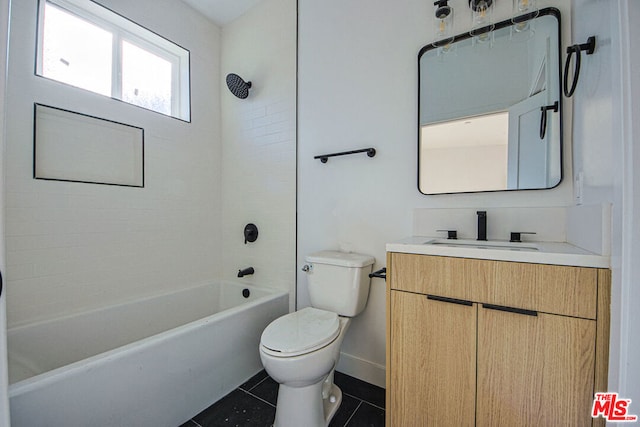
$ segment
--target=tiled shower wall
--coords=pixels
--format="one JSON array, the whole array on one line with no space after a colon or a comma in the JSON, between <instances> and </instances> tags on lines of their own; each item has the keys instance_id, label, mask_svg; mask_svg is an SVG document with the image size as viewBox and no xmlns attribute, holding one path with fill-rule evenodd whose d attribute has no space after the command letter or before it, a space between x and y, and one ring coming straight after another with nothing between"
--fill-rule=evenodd
<instances>
[{"instance_id":1,"label":"tiled shower wall","mask_svg":"<svg viewBox=\"0 0 640 427\"><path fill-rule=\"evenodd\" d=\"M220 275L221 198L220 109L219 28L179 2L171 0L145 0L134 2L123 0L102 0L102 4L188 49L191 55L191 122L187 123L36 76L34 70L37 2L13 2L12 10L7 122L6 177L7 310L9 327L131 299L139 296L171 290L213 280ZM145 128L145 188L136 188L37 180L33 180L33 102L54 106Z\"/></svg>"},{"instance_id":2,"label":"tiled shower wall","mask_svg":"<svg viewBox=\"0 0 640 427\"><path fill-rule=\"evenodd\" d=\"M264 0L236 21L222 28L222 75L234 73L253 83L247 99L238 99L224 88L221 95L222 111L222 131L223 276L230 279L235 278L239 269L252 266L256 274L239 279L245 282L288 290L292 302L295 293L296 143L296 2L292 0ZM248 222L258 225L259 236L256 242L244 244L243 228Z\"/></svg>"}]
</instances>

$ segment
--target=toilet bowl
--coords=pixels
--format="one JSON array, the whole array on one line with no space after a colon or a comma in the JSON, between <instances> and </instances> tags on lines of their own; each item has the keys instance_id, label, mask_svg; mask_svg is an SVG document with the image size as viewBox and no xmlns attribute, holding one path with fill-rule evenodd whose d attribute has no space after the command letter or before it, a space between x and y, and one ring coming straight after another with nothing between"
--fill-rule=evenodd
<instances>
[{"instance_id":1,"label":"toilet bowl","mask_svg":"<svg viewBox=\"0 0 640 427\"><path fill-rule=\"evenodd\" d=\"M307 274L311 306L278 318L269 324L262 334L259 353L265 370L279 385L274 427L327 427L342 402L342 392L333 382L333 373L339 359L341 345L350 322L350 318L358 315L365 307L369 291L370 280L368 276L375 261L371 256L335 251L321 251L305 257L307 264L302 268Z\"/></svg>"},{"instance_id":2,"label":"toilet bowl","mask_svg":"<svg viewBox=\"0 0 640 427\"><path fill-rule=\"evenodd\" d=\"M341 343L350 323L350 318L339 317L334 313L309 307L277 319L266 329L261 340L260 357L264 367L273 380L279 383L275 427L292 427L305 426L314 427L327 426L340 405L343 396L339 388L333 384L333 371L339 359ZM325 322L324 335L317 332L312 340L297 339L295 330L306 330L310 327L318 327L318 315L326 319L335 316L336 323L334 328L330 321ZM281 331L289 331L298 345L283 341L279 342L268 332Z\"/></svg>"}]
</instances>

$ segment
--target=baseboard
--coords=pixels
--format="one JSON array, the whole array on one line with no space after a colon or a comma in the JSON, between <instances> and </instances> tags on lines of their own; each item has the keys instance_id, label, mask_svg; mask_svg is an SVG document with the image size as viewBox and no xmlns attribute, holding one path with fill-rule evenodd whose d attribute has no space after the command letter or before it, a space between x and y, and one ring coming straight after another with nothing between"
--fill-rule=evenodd
<instances>
[{"instance_id":1,"label":"baseboard","mask_svg":"<svg viewBox=\"0 0 640 427\"><path fill-rule=\"evenodd\" d=\"M362 359L352 355L341 352L339 361L337 367L338 371L362 380L380 387L385 388L385 374L386 370L384 365L380 365L367 360Z\"/></svg>"}]
</instances>

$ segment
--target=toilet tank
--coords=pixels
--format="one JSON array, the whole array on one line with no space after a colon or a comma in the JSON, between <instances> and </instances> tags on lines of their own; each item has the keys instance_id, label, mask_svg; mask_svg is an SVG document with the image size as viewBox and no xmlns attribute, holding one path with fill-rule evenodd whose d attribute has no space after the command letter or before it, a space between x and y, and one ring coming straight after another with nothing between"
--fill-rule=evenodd
<instances>
[{"instance_id":1,"label":"toilet tank","mask_svg":"<svg viewBox=\"0 0 640 427\"><path fill-rule=\"evenodd\" d=\"M358 315L366 305L368 297L370 284L369 274L375 261L373 257L366 255L335 251L321 251L308 255L305 259L308 267L307 271L308 289L311 303L313 307L331 311L343 316L352 317Z\"/></svg>"}]
</instances>

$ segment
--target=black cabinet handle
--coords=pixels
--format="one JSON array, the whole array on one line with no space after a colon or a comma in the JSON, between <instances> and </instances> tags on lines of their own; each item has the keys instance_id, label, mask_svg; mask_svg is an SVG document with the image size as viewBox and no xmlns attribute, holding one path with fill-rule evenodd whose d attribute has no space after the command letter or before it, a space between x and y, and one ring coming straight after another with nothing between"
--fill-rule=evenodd
<instances>
[{"instance_id":1,"label":"black cabinet handle","mask_svg":"<svg viewBox=\"0 0 640 427\"><path fill-rule=\"evenodd\" d=\"M1 270L0 272L0 296L2 295L3 285L3 280Z\"/></svg>"},{"instance_id":2,"label":"black cabinet handle","mask_svg":"<svg viewBox=\"0 0 640 427\"><path fill-rule=\"evenodd\" d=\"M482 307L486 309L501 311L531 316L537 316L538 312L536 311L516 308L496 305L490 304L482 304Z\"/></svg>"},{"instance_id":3,"label":"black cabinet handle","mask_svg":"<svg viewBox=\"0 0 640 427\"><path fill-rule=\"evenodd\" d=\"M433 295L427 295L427 299L437 301L450 303L467 306L471 306L474 304L470 301L465 300L450 298Z\"/></svg>"}]
</instances>

